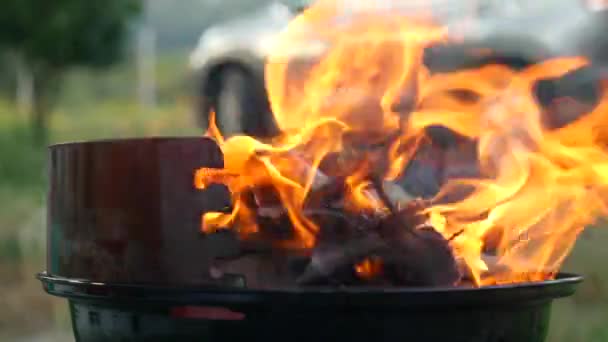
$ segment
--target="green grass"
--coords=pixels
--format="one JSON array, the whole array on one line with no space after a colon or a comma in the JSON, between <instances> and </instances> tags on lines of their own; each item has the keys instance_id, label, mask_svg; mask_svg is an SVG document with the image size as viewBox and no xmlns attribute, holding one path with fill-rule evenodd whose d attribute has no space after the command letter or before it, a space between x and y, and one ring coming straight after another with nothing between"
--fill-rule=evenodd
<instances>
[{"instance_id":1,"label":"green grass","mask_svg":"<svg viewBox=\"0 0 608 342\"><path fill-rule=\"evenodd\" d=\"M62 102L64 106L71 108L86 107L92 103L105 102L132 102L137 96L137 87L138 75L131 59L108 70L77 70L69 74L65 81ZM178 98L192 94L191 79L188 68L188 60L189 50L177 50L159 56L155 70L155 76L158 102L165 105L172 104Z\"/></svg>"},{"instance_id":2,"label":"green grass","mask_svg":"<svg viewBox=\"0 0 608 342\"><path fill-rule=\"evenodd\" d=\"M5 103L0 103L0 184L5 186L16 187L23 189L40 188L43 184L44 174L43 176L44 161L41 157L41 151L39 147L32 144L28 128L23 118L15 116L14 111L10 106Z\"/></svg>"},{"instance_id":3,"label":"green grass","mask_svg":"<svg viewBox=\"0 0 608 342\"><path fill-rule=\"evenodd\" d=\"M549 341L556 342L580 341L587 342L603 342L608 341L608 270L606 262L608 259L608 227L601 226L587 229L579 239L575 248L563 267L564 272L575 272L585 276L585 281L580 285L576 294L572 297L558 300L554 303Z\"/></svg>"}]
</instances>

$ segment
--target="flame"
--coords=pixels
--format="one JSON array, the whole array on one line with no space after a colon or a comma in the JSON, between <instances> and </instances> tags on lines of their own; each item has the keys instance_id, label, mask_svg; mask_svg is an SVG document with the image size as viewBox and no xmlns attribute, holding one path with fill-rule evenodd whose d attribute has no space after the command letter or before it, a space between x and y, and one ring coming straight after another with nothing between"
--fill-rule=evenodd
<instances>
[{"instance_id":1,"label":"flame","mask_svg":"<svg viewBox=\"0 0 608 342\"><path fill-rule=\"evenodd\" d=\"M372 279L382 272L382 260L374 258L368 258L363 261L355 266L355 271L360 278L367 279Z\"/></svg>"},{"instance_id":2,"label":"flame","mask_svg":"<svg viewBox=\"0 0 608 342\"><path fill-rule=\"evenodd\" d=\"M427 140L426 129L431 126L443 126L475 143L480 177L446 181L428 209L429 223L449 240L454 253L478 286L549 279L555 275L583 229L608 212L608 154L601 142L606 137L605 122L608 112L608 98L605 94L589 113L561 128L549 128L542 119L551 114L537 102L533 89L538 81L562 76L588 64L584 58L572 57L551 59L518 71L499 65L442 73L431 72L423 63L424 49L453 40L445 27L438 25L428 12L404 15L398 11L382 12L370 10L350 13L348 17L340 17L339 1L326 0L318 2L295 19L282 35L266 66L267 89L275 119L284 134L266 143L249 136L222 137L212 116L208 133L219 142L225 157L224 170L198 169L194 185L201 190L212 183L224 183L232 193L233 205L231 213L207 213L202 220L205 233L232 227L245 238L264 233L265 227L259 225L259 208L275 208L287 215L293 228L287 236L275 242L285 247L309 249L315 246L321 228L305 210L313 189L323 188L332 177L344 177L344 209L350 212L386 211L385 204L371 186L374 179L393 180L401 176L421 145ZM329 47L313 62L302 62L293 52L298 46L311 41L322 42ZM378 273L381 263L376 260L367 259L354 267L362 278ZM453 94L464 90L476 96L474 100L463 99Z\"/></svg>"},{"instance_id":3,"label":"flame","mask_svg":"<svg viewBox=\"0 0 608 342\"><path fill-rule=\"evenodd\" d=\"M209 114L209 123L207 131L205 135L207 137L209 137L217 141L217 143L221 145L224 144L225 140L222 135L216 123L216 113L214 109L213 108Z\"/></svg>"}]
</instances>

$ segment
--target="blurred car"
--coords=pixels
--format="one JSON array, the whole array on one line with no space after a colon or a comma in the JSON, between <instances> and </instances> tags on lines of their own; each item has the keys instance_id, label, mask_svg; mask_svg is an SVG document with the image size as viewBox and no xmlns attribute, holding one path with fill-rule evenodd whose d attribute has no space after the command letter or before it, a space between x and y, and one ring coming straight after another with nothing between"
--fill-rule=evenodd
<instances>
[{"instance_id":1,"label":"blurred car","mask_svg":"<svg viewBox=\"0 0 608 342\"><path fill-rule=\"evenodd\" d=\"M608 37L604 33L608 28L608 0L477 0L472 19L470 1L448 0L410 0L403 2L405 10L430 4L434 11L451 30L458 32L463 39L459 43L431 48L425 56L425 63L432 70L436 71L479 66L488 63L501 63L516 68L521 68L552 56L583 55L600 65L605 65L608 60ZM285 0L271 3L242 18L212 27L203 33L190 61L197 80L198 103L197 114L202 126L207 125L209 112L214 108L218 126L227 135L242 133L261 136L274 134L277 130L274 124L264 85L264 64L274 39L307 4L306 0ZM578 85L595 76L587 72L571 79L565 87L569 89L582 89ZM561 91L555 86L547 86L543 92L549 98ZM304 55L313 58L310 51L305 51ZM461 20L468 14L470 19ZM322 54L322 49L316 52Z\"/></svg>"},{"instance_id":2,"label":"blurred car","mask_svg":"<svg viewBox=\"0 0 608 342\"><path fill-rule=\"evenodd\" d=\"M190 58L190 64L196 78L197 88L197 117L204 128L208 122L208 115L212 109L216 111L216 122L224 134L231 134L244 132L254 135L268 135L273 126L264 83L264 62L273 40L305 6L301 1L293 1L273 2L246 16L207 29L202 35L196 48Z\"/></svg>"}]
</instances>

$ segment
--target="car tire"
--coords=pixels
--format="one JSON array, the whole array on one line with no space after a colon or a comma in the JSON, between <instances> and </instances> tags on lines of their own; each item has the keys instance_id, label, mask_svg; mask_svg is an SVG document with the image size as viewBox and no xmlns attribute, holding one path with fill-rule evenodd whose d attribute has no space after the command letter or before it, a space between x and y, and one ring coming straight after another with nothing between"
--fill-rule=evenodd
<instances>
[{"instance_id":1,"label":"car tire","mask_svg":"<svg viewBox=\"0 0 608 342\"><path fill-rule=\"evenodd\" d=\"M263 89L259 89L261 86L256 82L254 78L245 71L235 68L223 70L220 76L219 87L215 100L216 122L222 134L227 137L240 134L245 134L255 136L267 136L272 129L272 125L269 119L270 115L266 105L264 105L265 101Z\"/></svg>"}]
</instances>

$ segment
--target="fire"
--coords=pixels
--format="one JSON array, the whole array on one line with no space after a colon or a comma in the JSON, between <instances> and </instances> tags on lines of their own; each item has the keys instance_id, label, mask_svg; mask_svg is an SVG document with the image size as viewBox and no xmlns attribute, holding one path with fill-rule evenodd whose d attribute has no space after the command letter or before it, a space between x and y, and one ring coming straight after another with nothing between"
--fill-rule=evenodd
<instances>
[{"instance_id":1,"label":"fire","mask_svg":"<svg viewBox=\"0 0 608 342\"><path fill-rule=\"evenodd\" d=\"M364 279L372 279L382 272L382 261L378 259L374 259L368 258L363 261L355 266L355 270L358 275L359 276Z\"/></svg>"},{"instance_id":2,"label":"fire","mask_svg":"<svg viewBox=\"0 0 608 342\"><path fill-rule=\"evenodd\" d=\"M379 189L402 175L422 144L428 141L427 127L442 126L475 143L479 177L447 180L424 211L430 225L447 239L466 276L478 286L549 279L555 275L583 229L608 212L608 153L601 143L608 111L608 99L605 95L592 111L561 128L550 128L544 121L549 112L538 103L532 90L539 80L558 77L588 64L584 58L572 57L548 60L519 71L500 65L490 65L475 69L435 74L423 64L425 48L453 40L446 28L435 23L429 13L409 14L371 11L353 12L346 18L340 18L337 1L320 1L295 19L281 37L266 66L267 88L275 118L284 134L270 141L264 142L248 136L237 136L224 140L212 119L209 132L220 144L225 157L225 168L221 170L200 169L196 174L195 187L202 189L212 183L224 183L233 195L232 213L208 213L202 218L204 232L232 228L244 238L277 236L260 223L260 216L271 221L283 215L289 218L289 231L272 241L280 247L307 250L315 247L323 228L310 204L329 200L322 190L336 178L344 179L342 210L349 213L384 215L405 203L403 193L395 200ZM298 43L313 41L326 42L329 47L315 62L303 65L290 54ZM355 272L364 278L380 273L382 260L368 258L355 264ZM459 90L476 95L474 101L453 95Z\"/></svg>"}]
</instances>

